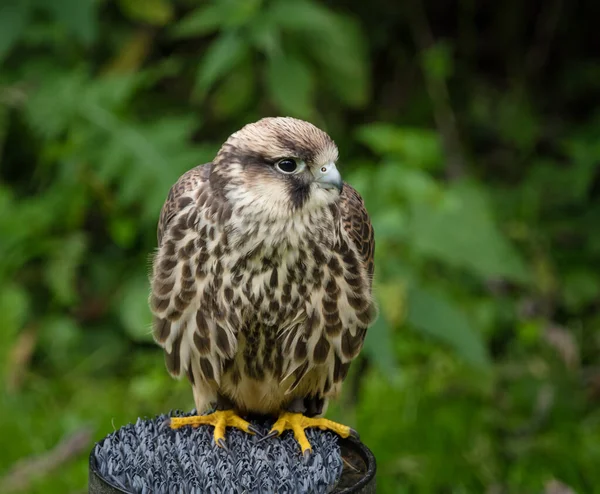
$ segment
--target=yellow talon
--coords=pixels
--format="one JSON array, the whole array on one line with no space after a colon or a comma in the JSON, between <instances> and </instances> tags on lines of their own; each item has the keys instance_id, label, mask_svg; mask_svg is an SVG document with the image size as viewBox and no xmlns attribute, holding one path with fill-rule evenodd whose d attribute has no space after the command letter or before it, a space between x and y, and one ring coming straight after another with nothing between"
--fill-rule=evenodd
<instances>
[{"instance_id":1,"label":"yellow talon","mask_svg":"<svg viewBox=\"0 0 600 494\"><path fill-rule=\"evenodd\" d=\"M343 438L347 438L351 435L358 435L349 427L324 418L310 418L298 413L283 412L270 430L269 436L280 435L286 430L292 430L295 438L299 443L304 455L313 451L305 433L305 428L317 427L323 430L331 430Z\"/></svg>"},{"instance_id":2,"label":"yellow talon","mask_svg":"<svg viewBox=\"0 0 600 494\"><path fill-rule=\"evenodd\" d=\"M177 429L189 425L193 427L197 427L203 425L210 425L214 426L214 441L220 447L225 447L225 435L226 427L234 427L250 434L254 434L255 431L251 424L237 415L233 410L226 410L222 411L216 411L207 415L180 417L171 417L170 424L171 429Z\"/></svg>"}]
</instances>

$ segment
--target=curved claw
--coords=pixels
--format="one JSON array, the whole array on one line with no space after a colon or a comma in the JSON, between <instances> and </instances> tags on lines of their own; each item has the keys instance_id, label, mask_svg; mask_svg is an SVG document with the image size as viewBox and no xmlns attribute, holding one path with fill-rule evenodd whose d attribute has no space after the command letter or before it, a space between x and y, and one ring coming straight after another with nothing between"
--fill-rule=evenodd
<instances>
[{"instance_id":1,"label":"curved claw","mask_svg":"<svg viewBox=\"0 0 600 494\"><path fill-rule=\"evenodd\" d=\"M222 448L228 452L229 452L229 448L227 446L224 438L220 438L216 440L217 445Z\"/></svg>"},{"instance_id":2,"label":"curved claw","mask_svg":"<svg viewBox=\"0 0 600 494\"><path fill-rule=\"evenodd\" d=\"M358 432L354 429L353 428L349 428L350 432L350 436L358 440L360 440L360 436Z\"/></svg>"},{"instance_id":3,"label":"curved claw","mask_svg":"<svg viewBox=\"0 0 600 494\"><path fill-rule=\"evenodd\" d=\"M307 449L303 451L302 455L305 462L308 461L311 455L312 451L311 449Z\"/></svg>"},{"instance_id":4,"label":"curved claw","mask_svg":"<svg viewBox=\"0 0 600 494\"><path fill-rule=\"evenodd\" d=\"M277 436L281 433L277 432L279 431L273 430L268 433L260 438L257 442L258 443L259 443Z\"/></svg>"},{"instance_id":5,"label":"curved claw","mask_svg":"<svg viewBox=\"0 0 600 494\"><path fill-rule=\"evenodd\" d=\"M261 431L251 424L248 427L248 432L249 432L255 435L261 436Z\"/></svg>"}]
</instances>

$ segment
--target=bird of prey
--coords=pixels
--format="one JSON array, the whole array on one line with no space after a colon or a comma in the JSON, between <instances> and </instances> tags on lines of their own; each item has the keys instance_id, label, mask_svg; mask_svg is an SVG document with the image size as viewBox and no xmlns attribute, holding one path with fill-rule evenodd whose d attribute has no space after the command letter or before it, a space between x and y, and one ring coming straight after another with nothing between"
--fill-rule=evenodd
<instances>
[{"instance_id":1,"label":"bird of prey","mask_svg":"<svg viewBox=\"0 0 600 494\"><path fill-rule=\"evenodd\" d=\"M278 416L269 436L292 430L305 455L312 451L304 431L308 426L329 429L347 438L354 430L321 417L330 398L337 396L353 359L359 354L367 329L376 316L371 290L373 273L374 233L361 196L343 180L336 166L339 151L331 138L312 124L292 117L263 118L230 135L212 162L187 171L171 189L161 212L158 228L158 249L153 262L150 303L154 318L153 329L154 339L164 348L167 368L173 376L186 375L192 385L198 413L214 409L211 414L171 419L171 427L214 425L214 442L225 448L225 427L235 427L250 433L257 432L242 416L249 413Z\"/></svg>"}]
</instances>

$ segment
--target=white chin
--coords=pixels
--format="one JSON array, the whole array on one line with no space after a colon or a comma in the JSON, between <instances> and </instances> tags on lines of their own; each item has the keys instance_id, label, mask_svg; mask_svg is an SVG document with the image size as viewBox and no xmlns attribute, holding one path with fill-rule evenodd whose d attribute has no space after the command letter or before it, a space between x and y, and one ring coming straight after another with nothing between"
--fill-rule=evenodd
<instances>
[{"instance_id":1,"label":"white chin","mask_svg":"<svg viewBox=\"0 0 600 494\"><path fill-rule=\"evenodd\" d=\"M320 207L325 207L335 202L339 198L340 194L337 189L326 189L315 184L311 185L311 192L310 197L307 203L307 207L316 209Z\"/></svg>"}]
</instances>

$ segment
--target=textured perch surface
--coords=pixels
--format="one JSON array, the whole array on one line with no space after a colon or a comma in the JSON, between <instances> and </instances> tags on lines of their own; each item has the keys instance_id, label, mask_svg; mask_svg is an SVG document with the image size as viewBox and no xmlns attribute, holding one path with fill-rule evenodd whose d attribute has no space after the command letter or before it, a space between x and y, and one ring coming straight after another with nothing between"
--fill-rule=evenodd
<instances>
[{"instance_id":1,"label":"textured perch surface","mask_svg":"<svg viewBox=\"0 0 600 494\"><path fill-rule=\"evenodd\" d=\"M138 493L273 493L331 493L341 477L344 463L338 442L339 438L334 433L313 429L307 430L307 435L314 451L307 460L303 459L298 444L289 431L279 437L260 441L260 436L252 436L234 428L227 429L227 450L218 447L213 443L213 427L205 426L197 428L187 427L177 430L171 430L168 424L169 415L161 415L153 419L139 420L134 424L129 424L112 433L94 447L91 458L97 472L104 480L125 492ZM251 421L263 435L272 427L273 420ZM170 416L183 416L177 412ZM353 462L346 460L348 466Z\"/></svg>"}]
</instances>

